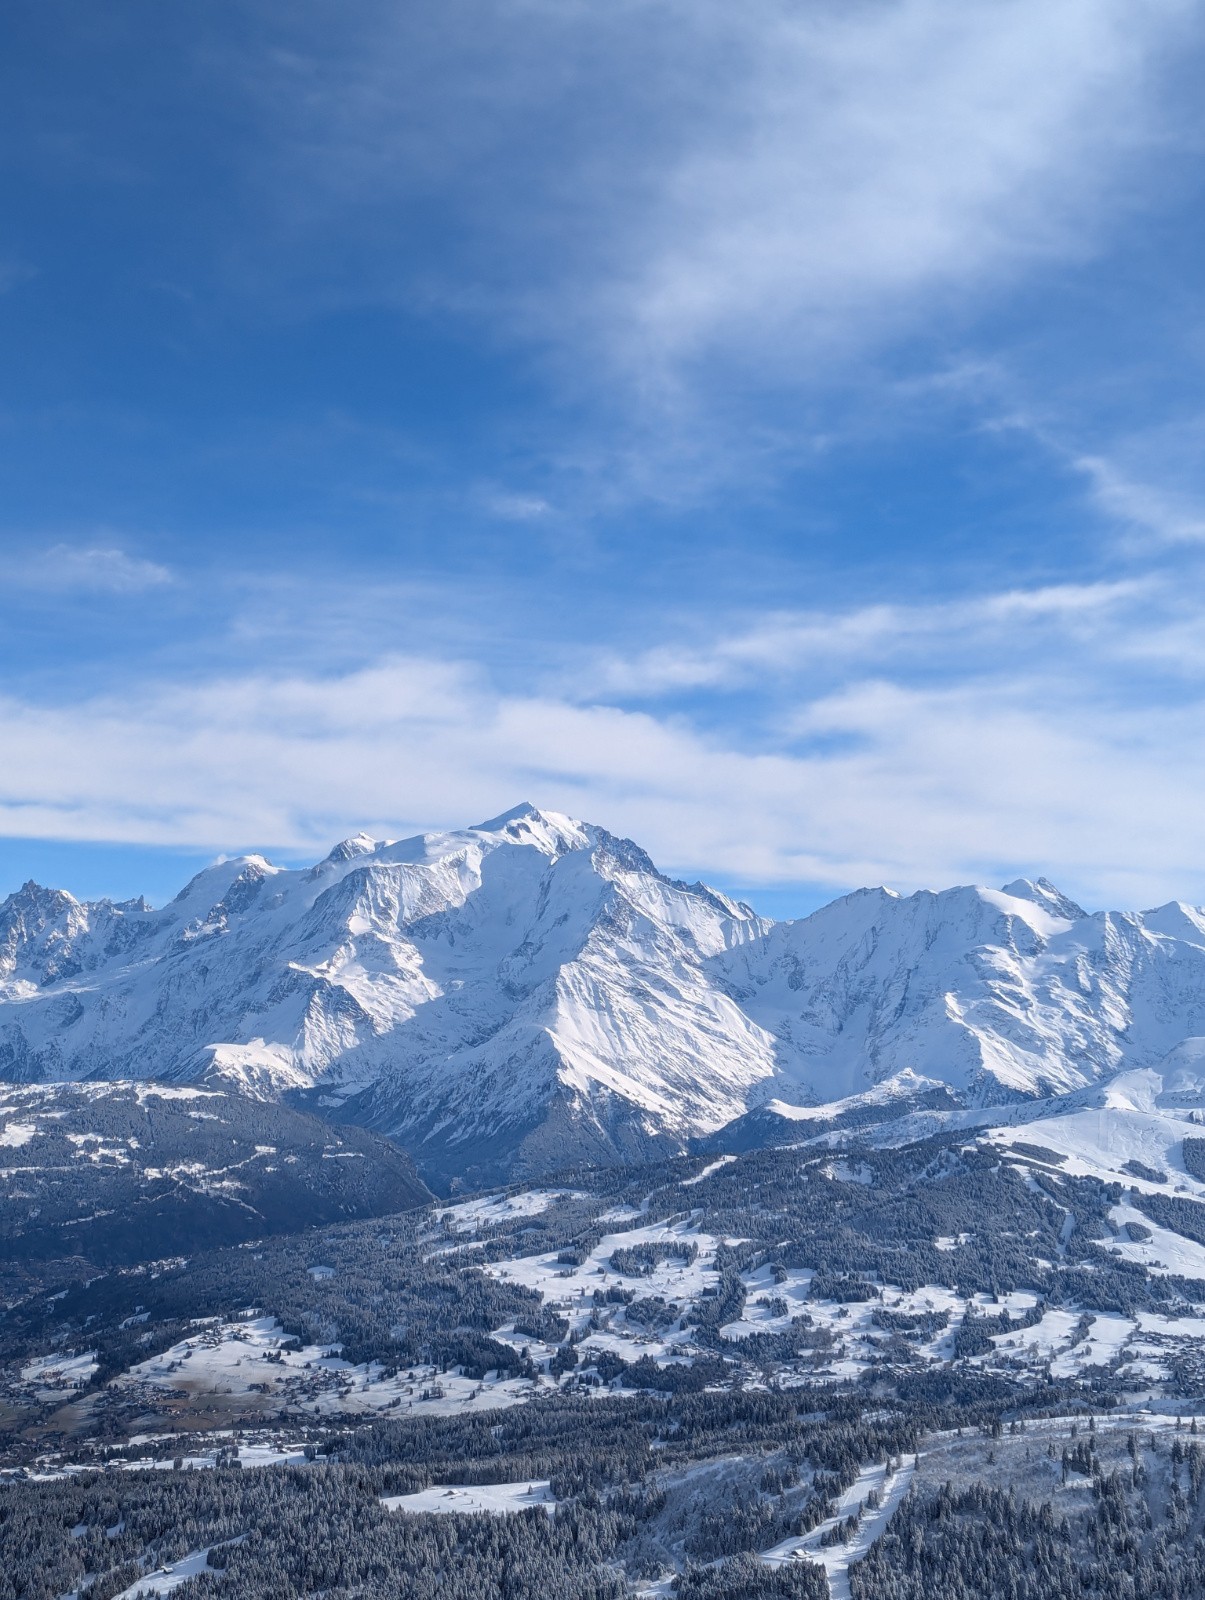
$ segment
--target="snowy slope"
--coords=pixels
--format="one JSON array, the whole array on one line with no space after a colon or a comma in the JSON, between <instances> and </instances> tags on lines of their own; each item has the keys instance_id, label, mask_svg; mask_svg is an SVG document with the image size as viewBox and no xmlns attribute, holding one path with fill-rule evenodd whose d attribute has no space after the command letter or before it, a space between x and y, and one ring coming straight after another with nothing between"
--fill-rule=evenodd
<instances>
[{"instance_id":1,"label":"snowy slope","mask_svg":"<svg viewBox=\"0 0 1205 1600\"><path fill-rule=\"evenodd\" d=\"M99 1267L126 1265L346 1218L384 1215L421 1204L429 1197L407 1156L388 1141L358 1128L337 1128L282 1105L247 1100L226 1091L179 1085L106 1083L3 1086L0 1100L0 1299L7 1301L32 1263L60 1260L88 1261Z\"/></svg>"},{"instance_id":2,"label":"snowy slope","mask_svg":"<svg viewBox=\"0 0 1205 1600\"><path fill-rule=\"evenodd\" d=\"M530 1164L671 1148L740 1114L758 1084L774 1075L774 1044L707 973L706 961L768 932L770 924L709 890L670 882L636 846L564 817L523 806L477 828L395 842L349 839L309 871L283 871L254 856L203 871L169 906L85 904L29 884L0 908L0 1072L17 1080L105 1076L219 1080L266 1098L299 1091L322 1108L394 1132L439 1166L453 1169L512 1154L528 1141Z\"/></svg>"},{"instance_id":3,"label":"snowy slope","mask_svg":"<svg viewBox=\"0 0 1205 1600\"><path fill-rule=\"evenodd\" d=\"M1088 916L1044 881L899 896L886 889L861 890L796 923L773 924L711 890L666 879L638 846L568 817L523 806L472 829L380 843L357 835L309 870L283 870L254 855L204 870L168 905L86 903L30 883L0 906L0 1076L19 1081L137 1077L222 1083L267 1100L287 1096L335 1118L360 1121L399 1137L439 1180L545 1170L583 1159L643 1158L709 1136L751 1111L789 1124L791 1109L843 1101L885 1106L944 1087L971 1104L1064 1093L1187 1050L1183 1071L1205 1070L1188 1041L1205 1036L1205 913L1184 906Z\"/></svg>"},{"instance_id":4,"label":"snowy slope","mask_svg":"<svg viewBox=\"0 0 1205 1600\"><path fill-rule=\"evenodd\" d=\"M902 898L885 889L860 890L795 923L779 924L754 947L733 951L716 966L746 1013L776 1038L778 1069L801 1090L804 1103L822 1103L857 1094L906 1070L948 1086L967 1099L983 1101L1064 1093L1126 1068L1155 1065L1182 1040L1205 1033L1205 913L1176 903L1147 913L1086 914L1047 884L1019 880L1002 891L964 887Z\"/></svg>"}]
</instances>

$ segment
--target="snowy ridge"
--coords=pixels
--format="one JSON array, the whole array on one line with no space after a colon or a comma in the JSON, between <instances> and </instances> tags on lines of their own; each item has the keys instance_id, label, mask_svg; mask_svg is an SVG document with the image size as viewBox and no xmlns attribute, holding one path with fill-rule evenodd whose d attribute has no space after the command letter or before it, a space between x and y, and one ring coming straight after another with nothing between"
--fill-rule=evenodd
<instances>
[{"instance_id":1,"label":"snowy ridge","mask_svg":"<svg viewBox=\"0 0 1205 1600\"><path fill-rule=\"evenodd\" d=\"M264 1099L294 1097L334 1118L362 1121L400 1138L437 1177L478 1179L681 1149L754 1112L785 1124L825 1105L893 1115L926 1092L945 1091L971 1106L1064 1095L1167 1058L1192 1097L1205 1073L1205 912L1175 903L1146 913L1086 913L1045 880L900 896L887 889L860 890L797 922L774 924L706 886L667 879L637 845L558 813L522 806L473 828L381 842L356 834L308 870L284 870L253 854L202 871L166 907L86 901L28 883L0 906L0 1075L15 1081L139 1078L218 1083Z\"/></svg>"},{"instance_id":2,"label":"snowy ridge","mask_svg":"<svg viewBox=\"0 0 1205 1600\"><path fill-rule=\"evenodd\" d=\"M707 962L769 931L770 924L704 887L677 884L659 874L639 847L569 818L523 806L472 829L399 841L346 840L311 870L284 871L253 855L202 871L166 908L87 903L30 884L0 907L0 1072L17 1081L121 1076L223 1082L260 1098L308 1094L319 1109L371 1122L450 1169L480 1164L483 1149L509 1156L528 1140L533 1164L672 1148L739 1115L758 1084L774 1075L774 1044L709 975Z\"/></svg>"},{"instance_id":3,"label":"snowy ridge","mask_svg":"<svg viewBox=\"0 0 1205 1600\"><path fill-rule=\"evenodd\" d=\"M861 1093L907 1069L979 1102L1064 1093L1128 1067L1155 1065L1183 1039L1200 1034L1205 1023L1205 913L1176 903L1148 913L1083 913L1048 884L1019 881L1004 891L966 887L902 898L885 889L858 891L800 921L777 925L755 951L736 951L723 967L746 1012L776 1036L779 1068L818 1104Z\"/></svg>"}]
</instances>

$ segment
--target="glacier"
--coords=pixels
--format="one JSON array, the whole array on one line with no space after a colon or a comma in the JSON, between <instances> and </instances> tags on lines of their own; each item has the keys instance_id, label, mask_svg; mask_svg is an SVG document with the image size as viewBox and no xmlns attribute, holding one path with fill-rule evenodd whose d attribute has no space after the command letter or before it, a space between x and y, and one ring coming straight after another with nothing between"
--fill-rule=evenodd
<instances>
[{"instance_id":1,"label":"glacier","mask_svg":"<svg viewBox=\"0 0 1205 1600\"><path fill-rule=\"evenodd\" d=\"M220 862L198 874L167 906L90 901L28 883L0 905L0 1077L21 1083L139 1078L223 1086L248 1096L283 1100L389 1134L443 1185L533 1174L581 1161L641 1160L683 1150L748 1116L808 1117L833 1102L899 1104L935 1091L967 1107L1050 1100L1133 1070L1167 1066L1169 1084L1205 1058L1205 911L1176 903L1145 912L1086 912L1043 879L902 895L881 887L856 891L798 921L774 922L714 889L664 876L637 844L555 812L524 804L475 827L390 841L355 835L309 869L282 869L256 854Z\"/></svg>"}]
</instances>

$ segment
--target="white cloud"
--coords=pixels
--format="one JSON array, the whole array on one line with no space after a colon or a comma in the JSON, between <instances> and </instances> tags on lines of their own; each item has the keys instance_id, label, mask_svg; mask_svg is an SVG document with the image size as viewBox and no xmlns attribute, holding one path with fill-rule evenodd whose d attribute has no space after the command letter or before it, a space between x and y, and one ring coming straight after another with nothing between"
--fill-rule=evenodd
<instances>
[{"instance_id":1,"label":"white cloud","mask_svg":"<svg viewBox=\"0 0 1205 1600\"><path fill-rule=\"evenodd\" d=\"M649 256L636 275L635 315L649 350L687 356L720 339L788 364L804 350L880 332L920 307L949 316L966 290L981 291L1034 264L1079 257L1096 246L1102 222L1114 220L1131 160L1150 150L1160 123L1149 67L1190 18L1193 8L1175 1L1135 8L1118 0L1012 0L985 9L938 0L901 0L893 5L754 5L740 9L729 43L735 61L717 106L712 133L668 166L656 225L641 242Z\"/></svg>"},{"instance_id":2,"label":"white cloud","mask_svg":"<svg viewBox=\"0 0 1205 1600\"><path fill-rule=\"evenodd\" d=\"M536 521L547 517L553 509L549 501L539 495L505 491L495 491L485 496L485 506L490 513L501 520L521 523Z\"/></svg>"},{"instance_id":3,"label":"white cloud","mask_svg":"<svg viewBox=\"0 0 1205 1600\"><path fill-rule=\"evenodd\" d=\"M1199 495L1130 476L1114 461L1099 455L1084 455L1074 461L1075 468L1088 479L1094 501L1107 516L1131 530L1135 530L1165 545L1205 543L1205 503Z\"/></svg>"},{"instance_id":4,"label":"white cloud","mask_svg":"<svg viewBox=\"0 0 1205 1600\"><path fill-rule=\"evenodd\" d=\"M147 559L131 555L117 546L57 544L35 557L15 561L9 568L10 577L28 586L57 591L88 591L116 594L133 594L170 584L173 576L167 567Z\"/></svg>"},{"instance_id":5,"label":"white cloud","mask_svg":"<svg viewBox=\"0 0 1205 1600\"><path fill-rule=\"evenodd\" d=\"M971 644L980 667L992 665L995 653L1006 651L1016 659L1024 650L1089 646L1094 637L1104 637L1116 648L1116 619L1150 600L1153 586L1150 579L1129 579L1085 584L1060 584L927 604L874 604L842 612L783 612L760 616L743 628L721 632L696 645L668 644L622 656L611 652L598 661L584 681L588 690L635 698L656 698L680 690L742 688L807 673L814 679L910 660L923 660L929 670L954 654L965 671Z\"/></svg>"},{"instance_id":6,"label":"white cloud","mask_svg":"<svg viewBox=\"0 0 1205 1600\"><path fill-rule=\"evenodd\" d=\"M811 618L812 633L870 638L866 649L851 648L836 679L778 679L777 732L753 736L734 718L723 733L701 731L670 704L643 710L572 700L550 688L500 690L476 664L394 656L340 675L250 673L50 705L0 699L0 833L232 848L251 844L317 851L360 826L392 834L492 815L522 796L585 816L641 840L665 868L740 882L810 882L840 890L875 880L905 888L1044 871L1084 899L1134 905L1172 897L1205 899L1205 654L1177 662L1174 684L1164 673L1180 635L1205 631L1205 610L1176 592L1087 586L1003 594L943 607L890 607L883 619ZM912 632L963 655L961 676L930 673L922 657L882 666L882 639ZM1059 649L1057 640L1089 618L1081 649ZM1134 691L1141 673L1156 673L1156 686ZM1012 650L996 648L1018 626Z\"/></svg>"},{"instance_id":7,"label":"white cloud","mask_svg":"<svg viewBox=\"0 0 1205 1600\"><path fill-rule=\"evenodd\" d=\"M1163 69L1190 38L1200 8L1191 0L1012 0L977 8L952 0L821 0L802 6L791 0L624 0L620 1L470 0L434 26L422 9L369 4L334 39L321 9L291 7L293 47L257 64L248 88L262 109L269 153L258 169L267 213L276 217L293 263L312 261L326 286L321 239L339 238L341 294L484 317L558 348L584 389L598 384L601 358L647 389L696 356L719 351L806 384L822 351L956 311L962 296L991 289L1038 264L1083 258L1123 216L1156 201L1157 183L1135 181L1189 112L1171 103ZM415 233L433 206L446 225Z\"/></svg>"}]
</instances>

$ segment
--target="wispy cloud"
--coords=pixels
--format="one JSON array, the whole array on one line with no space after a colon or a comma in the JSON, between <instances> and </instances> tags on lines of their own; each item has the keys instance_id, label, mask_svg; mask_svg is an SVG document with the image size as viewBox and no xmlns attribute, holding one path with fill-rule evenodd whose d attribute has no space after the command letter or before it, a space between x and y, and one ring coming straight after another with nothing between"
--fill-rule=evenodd
<instances>
[{"instance_id":1,"label":"wispy cloud","mask_svg":"<svg viewBox=\"0 0 1205 1600\"><path fill-rule=\"evenodd\" d=\"M1114 543L1130 556L1148 554L1154 549L1205 543L1205 490L1198 467L1205 435L1205 418L1193 412L1152 427L1147 416L1129 417L1129 430L1115 428L1089 449L1075 443L1075 435L1083 429L1047 403L1044 412L1019 400L1017 382L997 367L951 376L951 382L976 393L989 410L988 431L1022 433L1078 478L1086 489L1088 503L1120 536Z\"/></svg>"},{"instance_id":2,"label":"wispy cloud","mask_svg":"<svg viewBox=\"0 0 1205 1600\"><path fill-rule=\"evenodd\" d=\"M173 581L170 569L160 563L131 554L114 545L82 545L59 543L38 554L17 560L8 567L8 579L24 586L59 592L92 592L118 595L139 593L166 585Z\"/></svg>"},{"instance_id":3,"label":"wispy cloud","mask_svg":"<svg viewBox=\"0 0 1205 1600\"><path fill-rule=\"evenodd\" d=\"M999 664L1002 652L1012 661L1033 650L1084 648L1095 638L1117 642L1116 620L1151 598L1152 580L1147 577L1083 584L1061 584L930 603L876 604L839 612L782 612L759 616L745 626L712 634L704 643L664 644L628 655L606 654L583 680L582 692L655 699L676 691L763 688L806 673L814 680L850 672L920 664L928 672L954 665L965 671L973 660L981 670Z\"/></svg>"},{"instance_id":4,"label":"wispy cloud","mask_svg":"<svg viewBox=\"0 0 1205 1600\"><path fill-rule=\"evenodd\" d=\"M728 42L737 62L720 103L713 135L667 166L658 223L640 242L648 256L636 275L635 316L647 349L688 356L721 341L779 366L834 345L840 350L933 311L935 294L956 314L960 304L1034 264L1078 258L1097 247L1102 223L1115 223L1129 163L1165 131L1147 71L1187 19L1191 8L1175 3L1144 8L1139 26L1132 6L1071 0L1037 6L1022 0L982 11L939 0L909 0L892 6L747 7Z\"/></svg>"},{"instance_id":5,"label":"wispy cloud","mask_svg":"<svg viewBox=\"0 0 1205 1600\"><path fill-rule=\"evenodd\" d=\"M314 8L292 8L291 48L260 64L248 84L264 123L260 197L291 245L304 233L318 250L290 254L322 271L322 238L339 236L341 296L449 308L558 350L596 385L604 368L647 391L687 363L717 352L807 384L820 354L931 318L1037 264L1083 258L1137 201L1136 165L1179 132L1160 74L1197 14L1192 0L1156 0L1138 9L1119 0L1017 0L975 11L953 0L900 0L884 5L755 0L738 8L711 0L628 0L616 5L470 0L434 28L421 10L369 5L335 42ZM410 219L435 206L447 221L440 248L418 259L405 247Z\"/></svg>"},{"instance_id":6,"label":"wispy cloud","mask_svg":"<svg viewBox=\"0 0 1205 1600\"><path fill-rule=\"evenodd\" d=\"M1136 532L1163 544L1197 544L1205 542L1205 497L1130 476L1114 461L1098 454L1077 457L1073 465L1089 482L1093 498L1101 510L1110 518L1132 532Z\"/></svg>"},{"instance_id":7,"label":"wispy cloud","mask_svg":"<svg viewBox=\"0 0 1205 1600\"><path fill-rule=\"evenodd\" d=\"M1170 663L1178 630L1205 634L1205 608L1174 592L1103 586L992 594L958 604L808 620L807 650L823 636L846 650L836 676L798 671L773 679L775 735L748 742L733 721L722 732L692 722L672 697L639 708L599 697L586 701L531 684L503 689L474 661L392 656L340 674L250 672L53 704L0 700L0 831L41 836L115 839L228 849L243 844L317 850L360 826L393 834L493 813L523 795L586 816L641 839L667 868L740 882L808 883L839 890L878 880L904 888L1046 870L1083 898L1127 904L1205 895L1205 828L1198 796L1205 781L1205 652ZM960 675L934 674L888 641L925 636L931 651L960 655ZM1159 674L1162 691L1133 693L1136 673ZM1067 627L1092 628L1084 647L1059 645Z\"/></svg>"},{"instance_id":8,"label":"wispy cloud","mask_svg":"<svg viewBox=\"0 0 1205 1600\"><path fill-rule=\"evenodd\" d=\"M548 500L536 494L497 490L491 492L485 496L485 508L494 516L503 521L522 523L537 521L547 517L553 509Z\"/></svg>"}]
</instances>

